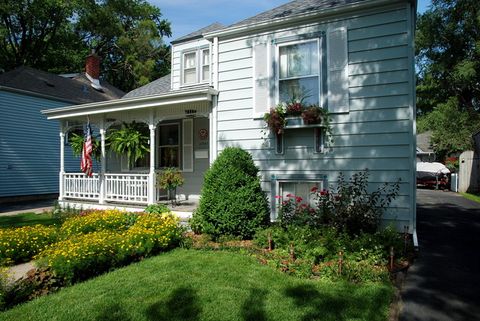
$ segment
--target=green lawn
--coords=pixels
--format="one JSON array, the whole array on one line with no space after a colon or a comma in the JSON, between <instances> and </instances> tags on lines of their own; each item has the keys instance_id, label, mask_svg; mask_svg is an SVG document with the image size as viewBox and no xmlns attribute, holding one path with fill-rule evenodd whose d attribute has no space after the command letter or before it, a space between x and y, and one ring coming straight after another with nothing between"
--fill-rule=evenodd
<instances>
[{"instance_id":1,"label":"green lawn","mask_svg":"<svg viewBox=\"0 0 480 321\"><path fill-rule=\"evenodd\" d=\"M475 194L465 193L460 193L462 196L470 200L480 203L480 196Z\"/></svg>"},{"instance_id":2,"label":"green lawn","mask_svg":"<svg viewBox=\"0 0 480 321\"><path fill-rule=\"evenodd\" d=\"M144 321L161 320L169 321L184 320L253 320L257 321L276 320L283 321L306 320L386 320L393 291L391 285L375 284L358 285L343 283L333 283L295 278L258 263L252 258L240 254L225 252L210 252L179 249L112 272L94 279L62 290L58 293L35 300L0 314L0 320L59 320L99 320Z\"/></svg>"},{"instance_id":3,"label":"green lawn","mask_svg":"<svg viewBox=\"0 0 480 321\"><path fill-rule=\"evenodd\" d=\"M34 214L36 213L22 213L22 214L7 216L0 216L0 227L18 227L38 224L49 225L53 224L58 223L58 219L53 218L50 213Z\"/></svg>"}]
</instances>

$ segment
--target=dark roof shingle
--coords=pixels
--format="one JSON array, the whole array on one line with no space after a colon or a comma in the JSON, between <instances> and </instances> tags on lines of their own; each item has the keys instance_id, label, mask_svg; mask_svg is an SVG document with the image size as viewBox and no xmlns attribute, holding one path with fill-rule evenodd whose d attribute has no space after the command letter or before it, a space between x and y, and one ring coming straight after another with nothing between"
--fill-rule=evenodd
<instances>
[{"instance_id":1,"label":"dark roof shingle","mask_svg":"<svg viewBox=\"0 0 480 321\"><path fill-rule=\"evenodd\" d=\"M310 13L320 10L331 9L342 6L364 1L366 0L295 0L297 1L292 1L280 6L243 20L233 24L227 28L235 27L263 22L274 19L283 18Z\"/></svg>"},{"instance_id":2,"label":"dark roof shingle","mask_svg":"<svg viewBox=\"0 0 480 321\"><path fill-rule=\"evenodd\" d=\"M133 90L129 92L121 98L131 98L152 95L164 93L169 91L171 86L170 74L162 77L143 86Z\"/></svg>"},{"instance_id":3,"label":"dark roof shingle","mask_svg":"<svg viewBox=\"0 0 480 321\"><path fill-rule=\"evenodd\" d=\"M122 97L124 93L120 90L103 81L100 82L103 88L103 92L96 90L90 86L90 82L83 73L71 78L67 78L25 66L22 66L0 75L0 86L18 89L61 99L76 103L86 103L103 101L115 99Z\"/></svg>"},{"instance_id":4,"label":"dark roof shingle","mask_svg":"<svg viewBox=\"0 0 480 321\"><path fill-rule=\"evenodd\" d=\"M176 44L184 41L191 40L198 38L202 38L202 36L204 33L216 31L224 28L226 27L221 24L217 22L188 34L184 36L178 38L172 41L171 40L171 44Z\"/></svg>"}]
</instances>

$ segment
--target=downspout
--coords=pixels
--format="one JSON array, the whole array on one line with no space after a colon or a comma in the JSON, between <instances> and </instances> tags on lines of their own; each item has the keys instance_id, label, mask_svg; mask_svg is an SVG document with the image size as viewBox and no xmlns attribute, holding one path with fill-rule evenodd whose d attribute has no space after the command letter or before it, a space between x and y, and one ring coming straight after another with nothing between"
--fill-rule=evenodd
<instances>
[{"instance_id":1,"label":"downspout","mask_svg":"<svg viewBox=\"0 0 480 321\"><path fill-rule=\"evenodd\" d=\"M412 135L411 168L411 190L412 200L413 222L412 221L413 229L412 234L414 247L417 251L419 246L416 225L417 215L416 210L416 138L416 85L415 72L414 49L416 13L416 0L412 3L408 3L407 6L409 31L410 36L409 51L409 56L411 63L409 67L411 75L411 100L410 104L411 106L412 128Z\"/></svg>"}]
</instances>

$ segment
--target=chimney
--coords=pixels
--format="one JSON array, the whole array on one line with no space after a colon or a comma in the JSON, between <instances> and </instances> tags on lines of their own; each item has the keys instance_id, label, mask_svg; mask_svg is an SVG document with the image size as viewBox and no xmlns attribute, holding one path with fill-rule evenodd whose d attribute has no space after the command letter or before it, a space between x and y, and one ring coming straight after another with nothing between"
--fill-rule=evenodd
<instances>
[{"instance_id":1,"label":"chimney","mask_svg":"<svg viewBox=\"0 0 480 321\"><path fill-rule=\"evenodd\" d=\"M95 79L99 79L100 73L100 59L98 55L92 50L92 54L89 55L86 59L86 72L91 78Z\"/></svg>"},{"instance_id":2,"label":"chimney","mask_svg":"<svg viewBox=\"0 0 480 321\"><path fill-rule=\"evenodd\" d=\"M100 91L103 89L100 84L99 80L100 72L100 57L96 54L94 49L92 49L92 53L86 58L86 65L85 69L86 73L86 76L90 81L93 88Z\"/></svg>"}]
</instances>

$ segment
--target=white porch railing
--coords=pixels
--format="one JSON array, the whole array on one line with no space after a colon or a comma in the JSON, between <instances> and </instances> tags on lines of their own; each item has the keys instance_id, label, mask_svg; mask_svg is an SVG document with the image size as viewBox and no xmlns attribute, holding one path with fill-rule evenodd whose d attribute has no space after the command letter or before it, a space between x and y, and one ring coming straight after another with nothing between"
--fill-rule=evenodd
<instances>
[{"instance_id":1,"label":"white porch railing","mask_svg":"<svg viewBox=\"0 0 480 321\"><path fill-rule=\"evenodd\" d=\"M64 183L64 187L63 196L67 198L74 198L90 200L95 200L99 199L100 190L99 183L99 174L93 174L93 177L88 177L82 173L65 173L63 176Z\"/></svg>"},{"instance_id":2,"label":"white porch railing","mask_svg":"<svg viewBox=\"0 0 480 321\"><path fill-rule=\"evenodd\" d=\"M105 201L110 201L130 203L135 203L148 204L148 186L149 174L105 174L106 191L105 192Z\"/></svg>"}]
</instances>

